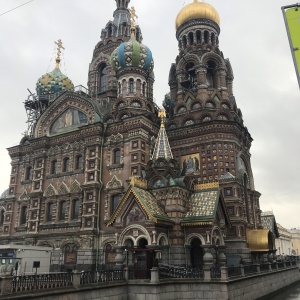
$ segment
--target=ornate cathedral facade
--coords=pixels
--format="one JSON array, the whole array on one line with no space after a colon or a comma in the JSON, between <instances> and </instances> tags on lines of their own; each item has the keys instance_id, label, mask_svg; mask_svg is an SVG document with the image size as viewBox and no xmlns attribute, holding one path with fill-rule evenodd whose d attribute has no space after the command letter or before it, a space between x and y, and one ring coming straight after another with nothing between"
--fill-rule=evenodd
<instances>
[{"instance_id":1,"label":"ornate cathedral facade","mask_svg":"<svg viewBox=\"0 0 300 300\"><path fill-rule=\"evenodd\" d=\"M61 42L57 42L58 50L55 69L39 78L35 94L24 103L31 126L19 145L8 149L11 160L10 188L2 197L0 204L0 244L21 244L52 247L51 271L61 271L72 269L87 270L125 264L147 270L157 263L198 267L209 257L219 263L235 257L250 261L255 253L266 249L251 248L248 237L262 229L259 202L260 193L255 190L250 160L251 136L243 123L242 115L233 95L233 71L229 60L225 59L219 47L220 19L217 10L207 3L194 0L179 12L176 21L176 37L178 41L179 53L170 69L169 78L170 91L165 97L162 110L153 102L154 62L151 50L142 43L142 29L135 25L136 11L128 6L131 0L117 0L113 18L101 32L101 40L96 44L89 68L87 89L77 87L59 70Z\"/></svg>"}]
</instances>

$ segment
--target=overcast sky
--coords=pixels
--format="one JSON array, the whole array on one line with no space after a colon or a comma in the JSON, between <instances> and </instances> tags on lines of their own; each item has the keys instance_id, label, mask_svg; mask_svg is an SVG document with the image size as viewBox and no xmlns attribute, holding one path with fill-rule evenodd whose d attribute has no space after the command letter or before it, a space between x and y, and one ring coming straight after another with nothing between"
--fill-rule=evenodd
<instances>
[{"instance_id":1,"label":"overcast sky","mask_svg":"<svg viewBox=\"0 0 300 300\"><path fill-rule=\"evenodd\" d=\"M235 78L233 89L238 106L242 111L245 124L254 139L251 150L252 167L256 190L262 194L260 200L261 210L273 210L278 223L287 228L299 227L300 197L300 117L300 95L291 56L281 10L281 6L293 4L290 0L255 0L249 1L227 0L210 0L209 2L218 10L221 20L220 48L226 58L230 59ZM65 49L61 69L63 73L69 76L75 85L87 85L88 67L92 57L93 50L100 38L101 30L111 18L116 5L114 0L36 0L0 17L0 63L1 111L0 126L1 130L0 147L0 193L9 187L10 161L6 148L16 145L20 142L23 132L27 129L26 114L23 103L28 95L27 88L34 92L37 79L45 73L54 70L54 40L62 39ZM131 0L130 6L135 6L143 36L143 43L151 49L154 57L155 65L154 71L156 80L154 93L157 105L161 105L164 95L168 90L168 74L171 63L175 62L178 50L175 34L175 19L181 8L193 0ZM26 0L0 0L0 15L5 12L28 1Z\"/></svg>"}]
</instances>

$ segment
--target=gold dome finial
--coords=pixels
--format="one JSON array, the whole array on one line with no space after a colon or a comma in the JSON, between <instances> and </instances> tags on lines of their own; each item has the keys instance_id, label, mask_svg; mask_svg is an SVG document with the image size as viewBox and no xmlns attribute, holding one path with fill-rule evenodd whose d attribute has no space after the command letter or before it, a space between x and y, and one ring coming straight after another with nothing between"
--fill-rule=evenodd
<instances>
[{"instance_id":1,"label":"gold dome finial","mask_svg":"<svg viewBox=\"0 0 300 300\"><path fill-rule=\"evenodd\" d=\"M136 20L138 17L136 14L135 8L132 6L130 10L129 8L129 10L131 14L131 38L135 38L135 32Z\"/></svg>"},{"instance_id":2,"label":"gold dome finial","mask_svg":"<svg viewBox=\"0 0 300 300\"><path fill-rule=\"evenodd\" d=\"M59 68L59 64L61 60L60 61L61 49L66 49L62 46L62 42L60 38L57 42L55 41L56 46L57 44L57 51L56 64L56 68Z\"/></svg>"}]
</instances>

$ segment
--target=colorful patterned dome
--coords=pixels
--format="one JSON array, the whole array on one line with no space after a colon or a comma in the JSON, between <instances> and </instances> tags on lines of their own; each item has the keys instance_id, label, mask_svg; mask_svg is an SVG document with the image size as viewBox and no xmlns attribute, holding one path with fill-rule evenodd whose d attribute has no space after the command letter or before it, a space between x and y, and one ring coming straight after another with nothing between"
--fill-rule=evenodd
<instances>
[{"instance_id":1,"label":"colorful patterned dome","mask_svg":"<svg viewBox=\"0 0 300 300\"><path fill-rule=\"evenodd\" d=\"M57 93L74 88L74 86L72 82L68 77L61 73L61 72L58 66L56 66L56 67L52 72L48 73L47 73L39 78L36 85L36 89L37 95L45 95Z\"/></svg>"},{"instance_id":2,"label":"colorful patterned dome","mask_svg":"<svg viewBox=\"0 0 300 300\"><path fill-rule=\"evenodd\" d=\"M113 52L110 59L111 64L114 70L117 71L123 68L128 67L135 67L144 69L150 73L153 69L154 63L151 50L146 46L138 42L137 42L135 38L131 38L128 42L124 42L117 48Z\"/></svg>"}]
</instances>

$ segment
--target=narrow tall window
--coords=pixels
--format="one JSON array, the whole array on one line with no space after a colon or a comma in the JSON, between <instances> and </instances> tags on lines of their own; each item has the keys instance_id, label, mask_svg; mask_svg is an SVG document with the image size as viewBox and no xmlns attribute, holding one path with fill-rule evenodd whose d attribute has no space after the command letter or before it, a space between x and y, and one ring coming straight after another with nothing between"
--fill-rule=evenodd
<instances>
[{"instance_id":1,"label":"narrow tall window","mask_svg":"<svg viewBox=\"0 0 300 300\"><path fill-rule=\"evenodd\" d=\"M65 220L66 218L66 201L62 201L60 202L59 213L59 220Z\"/></svg>"},{"instance_id":2,"label":"narrow tall window","mask_svg":"<svg viewBox=\"0 0 300 300\"><path fill-rule=\"evenodd\" d=\"M32 178L32 167L30 166L29 165L26 169L25 176L25 180L31 180Z\"/></svg>"},{"instance_id":3,"label":"narrow tall window","mask_svg":"<svg viewBox=\"0 0 300 300\"><path fill-rule=\"evenodd\" d=\"M120 150L118 149L117 148L114 152L114 159L113 163L116 164L120 164Z\"/></svg>"},{"instance_id":4,"label":"narrow tall window","mask_svg":"<svg viewBox=\"0 0 300 300\"><path fill-rule=\"evenodd\" d=\"M53 203L48 203L47 208L47 221L52 221L53 219Z\"/></svg>"},{"instance_id":5,"label":"narrow tall window","mask_svg":"<svg viewBox=\"0 0 300 300\"><path fill-rule=\"evenodd\" d=\"M83 159L81 155L78 155L76 158L76 165L75 165L77 170L80 169L82 169L83 165Z\"/></svg>"},{"instance_id":6,"label":"narrow tall window","mask_svg":"<svg viewBox=\"0 0 300 300\"><path fill-rule=\"evenodd\" d=\"M75 199L74 201L73 199L72 208L72 218L73 220L77 220L79 217L79 199Z\"/></svg>"},{"instance_id":7,"label":"narrow tall window","mask_svg":"<svg viewBox=\"0 0 300 300\"><path fill-rule=\"evenodd\" d=\"M107 67L106 65L102 65L101 67L100 65L99 74L99 91L101 92L105 92L107 89Z\"/></svg>"},{"instance_id":8,"label":"narrow tall window","mask_svg":"<svg viewBox=\"0 0 300 300\"><path fill-rule=\"evenodd\" d=\"M69 172L69 169L70 161L68 157L66 158L64 158L63 163L63 172Z\"/></svg>"},{"instance_id":9,"label":"narrow tall window","mask_svg":"<svg viewBox=\"0 0 300 300\"><path fill-rule=\"evenodd\" d=\"M51 163L51 174L56 174L57 172L57 161L55 160L54 159Z\"/></svg>"},{"instance_id":10,"label":"narrow tall window","mask_svg":"<svg viewBox=\"0 0 300 300\"><path fill-rule=\"evenodd\" d=\"M119 203L120 198L119 195L113 195L112 197L111 210L111 214L113 214L113 213L116 209Z\"/></svg>"},{"instance_id":11,"label":"narrow tall window","mask_svg":"<svg viewBox=\"0 0 300 300\"><path fill-rule=\"evenodd\" d=\"M129 93L133 93L134 91L134 81L135 80L131 79L129 81Z\"/></svg>"},{"instance_id":12,"label":"narrow tall window","mask_svg":"<svg viewBox=\"0 0 300 300\"><path fill-rule=\"evenodd\" d=\"M26 224L27 214L27 206L23 206L22 205L21 210L20 225L22 225Z\"/></svg>"}]
</instances>

